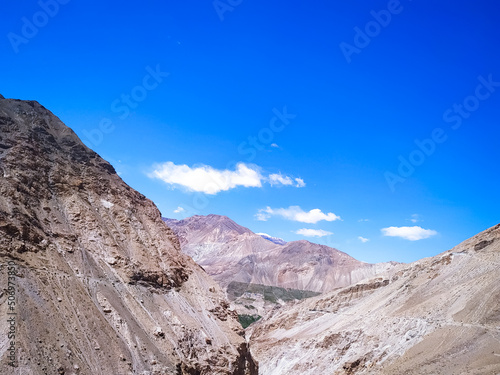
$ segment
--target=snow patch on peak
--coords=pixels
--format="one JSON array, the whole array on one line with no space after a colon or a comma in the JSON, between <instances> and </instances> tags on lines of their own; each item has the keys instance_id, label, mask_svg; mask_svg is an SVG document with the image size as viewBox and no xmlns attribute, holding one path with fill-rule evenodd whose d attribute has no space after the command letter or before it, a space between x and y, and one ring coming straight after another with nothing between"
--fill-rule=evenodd
<instances>
[{"instance_id":1,"label":"snow patch on peak","mask_svg":"<svg viewBox=\"0 0 500 375\"><path fill-rule=\"evenodd\" d=\"M273 237L265 233L255 233L258 235L267 240L279 245L285 245L287 242L281 238Z\"/></svg>"}]
</instances>

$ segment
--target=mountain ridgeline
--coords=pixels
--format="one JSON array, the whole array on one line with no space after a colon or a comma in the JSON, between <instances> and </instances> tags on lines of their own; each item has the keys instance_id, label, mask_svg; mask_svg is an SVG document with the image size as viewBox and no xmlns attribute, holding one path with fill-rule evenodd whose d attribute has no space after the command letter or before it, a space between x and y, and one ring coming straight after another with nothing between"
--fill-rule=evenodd
<instances>
[{"instance_id":1,"label":"mountain ridgeline","mask_svg":"<svg viewBox=\"0 0 500 375\"><path fill-rule=\"evenodd\" d=\"M225 288L233 281L310 291L321 293L352 284L388 270L395 266L395 262L370 264L359 261L345 253L333 248L303 240L288 242L261 234L256 234L247 228L241 226L225 216L214 215L202 216L198 215L181 220L163 219L173 230L178 235L182 251L190 256Z\"/></svg>"}]
</instances>

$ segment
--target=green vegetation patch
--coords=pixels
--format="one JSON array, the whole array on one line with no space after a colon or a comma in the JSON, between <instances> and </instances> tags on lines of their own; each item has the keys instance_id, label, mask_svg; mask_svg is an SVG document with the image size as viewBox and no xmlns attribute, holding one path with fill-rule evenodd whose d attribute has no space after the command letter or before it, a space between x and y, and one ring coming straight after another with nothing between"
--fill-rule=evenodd
<instances>
[{"instance_id":1,"label":"green vegetation patch","mask_svg":"<svg viewBox=\"0 0 500 375\"><path fill-rule=\"evenodd\" d=\"M238 315L239 321L243 328L245 329L250 325L255 322L262 318L261 317L260 315Z\"/></svg>"},{"instance_id":2,"label":"green vegetation patch","mask_svg":"<svg viewBox=\"0 0 500 375\"><path fill-rule=\"evenodd\" d=\"M316 296L321 293L310 291L268 286L259 284L245 283L233 281L228 285L227 292L230 299L234 300L246 293L262 294L265 300L275 304L280 299L286 302L296 300L300 300Z\"/></svg>"}]
</instances>

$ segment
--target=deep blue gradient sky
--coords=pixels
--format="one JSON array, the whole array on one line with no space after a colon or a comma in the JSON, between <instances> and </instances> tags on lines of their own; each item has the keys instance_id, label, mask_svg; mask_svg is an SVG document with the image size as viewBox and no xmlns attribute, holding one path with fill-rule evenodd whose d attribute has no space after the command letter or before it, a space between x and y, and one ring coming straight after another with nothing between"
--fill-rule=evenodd
<instances>
[{"instance_id":1,"label":"deep blue gradient sky","mask_svg":"<svg viewBox=\"0 0 500 375\"><path fill-rule=\"evenodd\" d=\"M154 201L166 217L180 218L193 214L224 214L256 232L265 232L289 241L304 238L338 248L363 261L410 261L437 254L500 221L499 175L500 55L500 6L497 1L368 1L364 2L229 0L213 1L150 0L141 2L44 0L2 3L0 30L0 58L1 92L5 97L36 100L59 116L89 146L114 165L125 181ZM188 184L171 184L148 176L166 162L192 169L233 171L239 161L260 174L262 187L239 186L213 194L192 192ZM315 209L341 216L341 220L309 222L289 220L277 213L290 212L289 206L299 206L305 212ZM274 173L290 178L294 185L278 186L265 181ZM334 233L313 239L296 233L302 228ZM268 206L274 214L260 222L255 215ZM286 108L289 117L285 123L271 121ZM418 227L392 230L406 238L386 236L388 227ZM407 237L415 232L423 239L410 241ZM250 146L248 137L256 137L258 146ZM296 177L304 180L305 187L296 187ZM185 212L173 213L180 206Z\"/></svg>"}]
</instances>

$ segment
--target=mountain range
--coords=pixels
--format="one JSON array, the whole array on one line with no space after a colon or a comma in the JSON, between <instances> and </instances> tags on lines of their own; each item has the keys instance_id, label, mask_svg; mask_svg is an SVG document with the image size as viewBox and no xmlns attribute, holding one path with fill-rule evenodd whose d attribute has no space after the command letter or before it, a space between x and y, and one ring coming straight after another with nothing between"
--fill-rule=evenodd
<instances>
[{"instance_id":1,"label":"mountain range","mask_svg":"<svg viewBox=\"0 0 500 375\"><path fill-rule=\"evenodd\" d=\"M250 230L239 225L227 217L213 214L205 216L198 215L181 220L163 219L179 238L182 251L191 257L207 271L221 286L226 287L233 281L251 284L257 284L317 292L321 293L345 286L387 271L396 265L394 262L371 264L358 261L347 254L336 249L304 240L288 242L254 233Z\"/></svg>"},{"instance_id":2,"label":"mountain range","mask_svg":"<svg viewBox=\"0 0 500 375\"><path fill-rule=\"evenodd\" d=\"M97 374L130 375L352 375L500 375L500 223L440 254L408 264L389 263L367 264L341 251L307 241L286 242L263 233L257 234L222 215L193 216L182 220L162 219L159 210L149 199L126 184L108 162L84 145L72 130L38 102L0 98L0 283L0 374L92 375Z\"/></svg>"}]
</instances>

